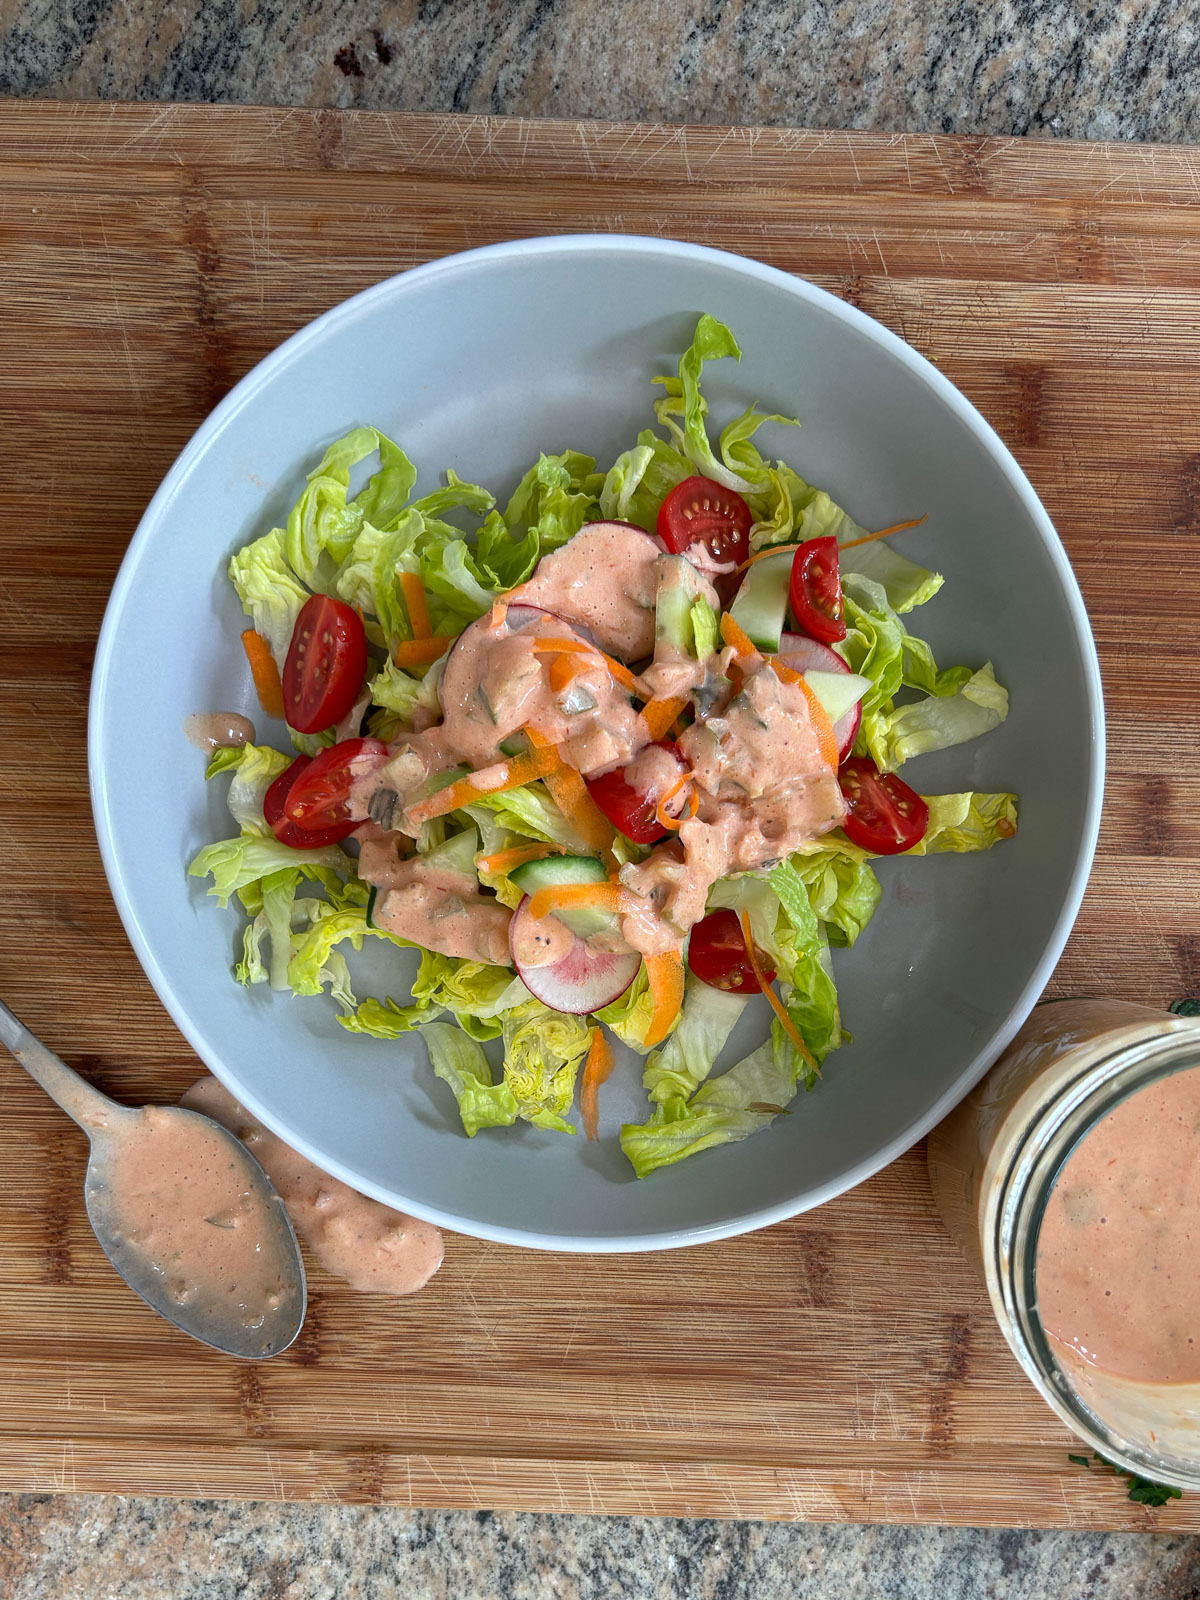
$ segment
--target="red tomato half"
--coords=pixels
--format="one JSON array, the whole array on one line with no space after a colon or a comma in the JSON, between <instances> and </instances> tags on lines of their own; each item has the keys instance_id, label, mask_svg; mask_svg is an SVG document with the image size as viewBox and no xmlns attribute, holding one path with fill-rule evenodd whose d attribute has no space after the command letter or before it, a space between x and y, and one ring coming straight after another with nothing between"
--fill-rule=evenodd
<instances>
[{"instance_id":1,"label":"red tomato half","mask_svg":"<svg viewBox=\"0 0 1200 1600\"><path fill-rule=\"evenodd\" d=\"M698 543L704 544L713 560L719 563L742 563L749 555L749 532L754 516L743 497L714 481L700 476L693 476L680 483L666 498L660 507L657 520L657 531L671 553L686 554L689 548Z\"/></svg>"},{"instance_id":2,"label":"red tomato half","mask_svg":"<svg viewBox=\"0 0 1200 1600\"><path fill-rule=\"evenodd\" d=\"M707 915L692 928L688 948L688 965L694 974L709 985L728 992L741 993L759 993L759 985L747 952L738 916L732 909L722 909ZM763 965L763 981L769 983L776 977L774 969Z\"/></svg>"},{"instance_id":3,"label":"red tomato half","mask_svg":"<svg viewBox=\"0 0 1200 1600\"><path fill-rule=\"evenodd\" d=\"M301 754L275 779L266 792L263 805L265 819L281 843L298 850L315 849L340 841L359 825L350 819L330 828L308 829L286 816L286 805L293 787L302 774L312 765L312 758Z\"/></svg>"},{"instance_id":4,"label":"red tomato half","mask_svg":"<svg viewBox=\"0 0 1200 1600\"><path fill-rule=\"evenodd\" d=\"M286 721L303 733L319 732L340 721L351 710L360 691L367 666L367 644L362 620L348 604L325 595L313 595L303 606L297 618L284 667L282 680Z\"/></svg>"},{"instance_id":5,"label":"red tomato half","mask_svg":"<svg viewBox=\"0 0 1200 1600\"><path fill-rule=\"evenodd\" d=\"M894 774L881 774L869 757L851 757L841 765L838 778L848 811L842 826L848 840L863 849L879 855L897 854L909 850L923 839L928 826L928 807L920 796Z\"/></svg>"},{"instance_id":6,"label":"red tomato half","mask_svg":"<svg viewBox=\"0 0 1200 1600\"><path fill-rule=\"evenodd\" d=\"M382 741L366 738L352 738L321 751L297 777L285 801L284 815L311 836L319 832L335 830L331 839L345 837L360 825L362 819L350 819L348 808L348 797L353 782L387 759L387 747Z\"/></svg>"},{"instance_id":7,"label":"red tomato half","mask_svg":"<svg viewBox=\"0 0 1200 1600\"><path fill-rule=\"evenodd\" d=\"M790 599L792 613L798 626L811 637L822 643L831 644L845 638L844 604L841 588L837 540L831 535L807 541L799 546L794 555L790 583Z\"/></svg>"},{"instance_id":8,"label":"red tomato half","mask_svg":"<svg viewBox=\"0 0 1200 1600\"><path fill-rule=\"evenodd\" d=\"M657 820L656 811L661 796L637 789L626 780L626 769L616 768L611 771L585 780L591 798L609 821L625 836L640 844L652 844L665 837L667 832ZM673 741L659 741L659 747L667 750L679 761L678 749ZM680 760L680 774L684 770Z\"/></svg>"}]
</instances>

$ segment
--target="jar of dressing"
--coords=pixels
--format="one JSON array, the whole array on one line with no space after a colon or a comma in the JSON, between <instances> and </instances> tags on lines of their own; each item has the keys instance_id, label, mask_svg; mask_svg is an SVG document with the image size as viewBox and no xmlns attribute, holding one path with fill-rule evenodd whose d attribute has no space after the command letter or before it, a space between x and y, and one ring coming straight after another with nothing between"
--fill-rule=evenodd
<instances>
[{"instance_id":1,"label":"jar of dressing","mask_svg":"<svg viewBox=\"0 0 1200 1600\"><path fill-rule=\"evenodd\" d=\"M933 1196L950 1231L981 1269L1000 1328L1025 1372L1054 1411L1096 1451L1141 1476L1188 1489L1200 1489L1200 1021L1121 1001L1073 999L1041 1003L992 1071L930 1136L928 1156Z\"/></svg>"}]
</instances>

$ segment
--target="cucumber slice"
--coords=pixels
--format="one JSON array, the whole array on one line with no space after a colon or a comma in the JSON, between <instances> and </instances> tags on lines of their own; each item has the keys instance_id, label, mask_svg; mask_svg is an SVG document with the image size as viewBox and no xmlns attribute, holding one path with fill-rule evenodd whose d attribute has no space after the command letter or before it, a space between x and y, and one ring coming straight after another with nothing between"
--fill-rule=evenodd
<instances>
[{"instance_id":1,"label":"cucumber slice","mask_svg":"<svg viewBox=\"0 0 1200 1600\"><path fill-rule=\"evenodd\" d=\"M524 892L531 895L541 889L553 886L604 882L607 875L602 863L594 857L578 855L552 855L516 866L508 875L511 881Z\"/></svg>"},{"instance_id":2,"label":"cucumber slice","mask_svg":"<svg viewBox=\"0 0 1200 1600\"><path fill-rule=\"evenodd\" d=\"M573 855L557 855L522 864L509 874L510 880L528 896L544 888L555 886L605 882L607 874L601 862L593 857ZM566 909L555 913L559 920L582 940L615 927L617 920L610 913L585 907Z\"/></svg>"},{"instance_id":3,"label":"cucumber slice","mask_svg":"<svg viewBox=\"0 0 1200 1600\"><path fill-rule=\"evenodd\" d=\"M376 905L381 891L373 884L370 888L366 910L366 922L368 927L379 929L380 925L375 918Z\"/></svg>"},{"instance_id":4,"label":"cucumber slice","mask_svg":"<svg viewBox=\"0 0 1200 1600\"><path fill-rule=\"evenodd\" d=\"M679 654L696 656L696 643L692 609L695 602L704 600L704 584L694 565L683 555L666 555L661 558L656 600L655 635L656 653L659 645L667 645Z\"/></svg>"},{"instance_id":5,"label":"cucumber slice","mask_svg":"<svg viewBox=\"0 0 1200 1600\"><path fill-rule=\"evenodd\" d=\"M477 829L473 826L449 837L442 843L425 853L421 859L427 867L469 877L476 876L475 858L479 850L479 837Z\"/></svg>"},{"instance_id":6,"label":"cucumber slice","mask_svg":"<svg viewBox=\"0 0 1200 1600\"><path fill-rule=\"evenodd\" d=\"M828 672L811 669L803 673L804 680L827 713L831 723L836 724L854 708L871 687L871 680L851 672Z\"/></svg>"},{"instance_id":7,"label":"cucumber slice","mask_svg":"<svg viewBox=\"0 0 1200 1600\"><path fill-rule=\"evenodd\" d=\"M782 551L775 555L765 557L749 567L730 610L731 616L760 650L772 652L778 651L788 604L793 551Z\"/></svg>"}]
</instances>

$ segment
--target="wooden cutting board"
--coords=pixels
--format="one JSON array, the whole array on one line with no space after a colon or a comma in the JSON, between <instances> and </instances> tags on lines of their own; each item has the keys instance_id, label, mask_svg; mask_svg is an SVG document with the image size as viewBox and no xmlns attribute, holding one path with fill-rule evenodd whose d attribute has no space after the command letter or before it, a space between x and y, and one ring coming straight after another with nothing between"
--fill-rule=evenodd
<instances>
[{"instance_id":1,"label":"wooden cutting board","mask_svg":"<svg viewBox=\"0 0 1200 1600\"><path fill-rule=\"evenodd\" d=\"M174 1097L198 1070L133 959L101 873L86 794L85 721L90 660L109 587L143 506L191 432L234 381L288 334L348 294L427 258L505 238L564 231L662 232L750 254L827 286L907 337L969 395L1017 453L1062 533L1090 608L1105 672L1111 751L1106 819L1091 888L1052 992L1102 992L1158 1003L1200 992L1200 151L983 140L566 124L295 111L11 103L0 107L0 866L0 992L35 1030L110 1093L133 1100ZM0 1063L0 1487L605 1512L1009 1524L1200 1528L1198 1497L1153 1514L1128 1502L1117 1483L1067 1463L1071 1441L1015 1368L978 1287L933 1215L920 1148L836 1204L758 1235L668 1255L612 1259L538 1255L455 1237L433 1286L408 1302L355 1297L314 1270L310 1316L298 1346L266 1366L238 1365L187 1342L137 1303L109 1271L83 1217L83 1139L5 1057Z\"/></svg>"}]
</instances>

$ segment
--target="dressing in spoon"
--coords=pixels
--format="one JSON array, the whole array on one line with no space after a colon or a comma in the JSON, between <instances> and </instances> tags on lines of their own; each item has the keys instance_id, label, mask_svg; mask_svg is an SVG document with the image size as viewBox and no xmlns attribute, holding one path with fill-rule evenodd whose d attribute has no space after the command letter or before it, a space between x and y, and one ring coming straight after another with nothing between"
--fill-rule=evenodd
<instances>
[{"instance_id":1,"label":"dressing in spoon","mask_svg":"<svg viewBox=\"0 0 1200 1600\"><path fill-rule=\"evenodd\" d=\"M99 1243L116 1270L150 1306L179 1328L218 1350L245 1359L262 1359L284 1351L298 1335L307 1305L305 1274L292 1224L267 1174L242 1142L211 1118L179 1107L123 1108L95 1089L48 1050L0 1002L0 1040L42 1088L88 1135L91 1147L84 1186L88 1216Z\"/></svg>"}]
</instances>

